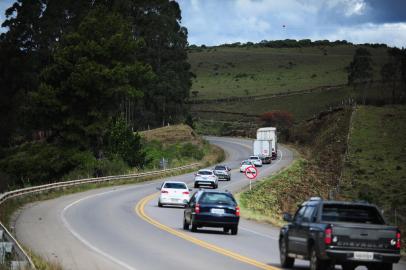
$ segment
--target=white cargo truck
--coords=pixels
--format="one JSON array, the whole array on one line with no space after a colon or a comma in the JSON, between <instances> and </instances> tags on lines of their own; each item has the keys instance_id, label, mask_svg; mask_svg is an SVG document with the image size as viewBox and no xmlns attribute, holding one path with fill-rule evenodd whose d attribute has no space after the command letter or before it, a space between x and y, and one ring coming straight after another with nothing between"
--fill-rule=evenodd
<instances>
[{"instance_id":1,"label":"white cargo truck","mask_svg":"<svg viewBox=\"0 0 406 270\"><path fill-rule=\"evenodd\" d=\"M271 163L272 155L272 142L268 140L254 140L253 145L253 155L259 156L261 159L263 164L269 164Z\"/></svg>"},{"instance_id":2,"label":"white cargo truck","mask_svg":"<svg viewBox=\"0 0 406 270\"><path fill-rule=\"evenodd\" d=\"M277 155L277 139L276 128L274 127L266 127L262 128L257 129L257 140L255 141L265 141L269 142L270 145L271 143L271 154L268 154L273 158L271 159L276 159ZM257 143L258 145L262 144L263 146L261 147L266 148L267 143L263 142L264 143Z\"/></svg>"}]
</instances>

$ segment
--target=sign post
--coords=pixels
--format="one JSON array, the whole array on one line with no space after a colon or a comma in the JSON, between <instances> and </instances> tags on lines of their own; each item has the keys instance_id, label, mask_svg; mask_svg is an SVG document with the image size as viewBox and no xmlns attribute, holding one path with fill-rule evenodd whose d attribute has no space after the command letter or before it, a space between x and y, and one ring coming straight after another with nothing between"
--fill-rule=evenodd
<instances>
[{"instance_id":1,"label":"sign post","mask_svg":"<svg viewBox=\"0 0 406 270\"><path fill-rule=\"evenodd\" d=\"M250 180L250 191L252 187L252 180L253 180L257 177L258 173L258 171L256 167L254 166L250 166L246 168L244 174L245 172L246 177Z\"/></svg>"}]
</instances>

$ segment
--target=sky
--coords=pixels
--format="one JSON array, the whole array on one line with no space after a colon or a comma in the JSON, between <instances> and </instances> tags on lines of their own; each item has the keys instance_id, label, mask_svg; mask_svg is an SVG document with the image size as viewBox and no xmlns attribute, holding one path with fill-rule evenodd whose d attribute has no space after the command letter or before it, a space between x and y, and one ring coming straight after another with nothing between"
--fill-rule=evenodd
<instances>
[{"instance_id":1,"label":"sky","mask_svg":"<svg viewBox=\"0 0 406 270\"><path fill-rule=\"evenodd\" d=\"M406 47L406 0L178 0L182 13L182 25L188 29L188 38L189 44L204 45L215 45L238 42L258 42L262 40L293 39L307 39L316 40L327 39L332 41L339 40L345 40L355 43L385 43L391 46ZM0 23L5 19L4 12L7 7L11 6L14 0L0 0Z\"/></svg>"}]
</instances>

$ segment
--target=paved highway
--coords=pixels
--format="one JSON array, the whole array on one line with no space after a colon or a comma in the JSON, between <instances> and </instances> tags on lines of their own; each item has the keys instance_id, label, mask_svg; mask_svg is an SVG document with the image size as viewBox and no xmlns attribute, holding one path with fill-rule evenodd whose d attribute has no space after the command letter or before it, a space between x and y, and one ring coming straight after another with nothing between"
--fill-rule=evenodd
<instances>
[{"instance_id":1,"label":"paved highway","mask_svg":"<svg viewBox=\"0 0 406 270\"><path fill-rule=\"evenodd\" d=\"M48 259L58 261L67 269L113 269L144 270L155 269L279 269L279 256L277 240L278 229L268 225L241 219L238 236L226 235L218 229L201 229L197 234L182 230L183 208L157 208L156 188L164 179L156 181L140 184L100 189L66 196L56 199L28 205L20 214L16 223L17 238L25 245ZM227 153L227 159L224 163L233 168L231 182L219 181L219 189L235 192L248 184L248 180L238 171L240 161L248 157L251 152L251 141L240 139L208 137L211 142L224 148ZM264 177L292 163L293 153L282 146L279 159L271 165L266 165L259 170L259 177ZM165 179L193 182L193 173ZM298 262L296 269L308 269L308 262ZM394 269L406 269L404 265L399 265Z\"/></svg>"}]
</instances>

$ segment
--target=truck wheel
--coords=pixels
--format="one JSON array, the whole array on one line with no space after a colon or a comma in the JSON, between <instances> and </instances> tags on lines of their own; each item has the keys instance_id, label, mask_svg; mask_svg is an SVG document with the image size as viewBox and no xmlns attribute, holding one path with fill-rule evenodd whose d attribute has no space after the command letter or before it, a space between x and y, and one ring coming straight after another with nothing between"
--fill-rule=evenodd
<instances>
[{"instance_id":1,"label":"truck wheel","mask_svg":"<svg viewBox=\"0 0 406 270\"><path fill-rule=\"evenodd\" d=\"M295 259L293 258L288 257L288 252L286 243L285 239L282 238L279 243L280 259L281 267L286 268L292 268L294 264Z\"/></svg>"},{"instance_id":2,"label":"truck wheel","mask_svg":"<svg viewBox=\"0 0 406 270\"><path fill-rule=\"evenodd\" d=\"M350 263L343 263L342 265L342 269L345 270L354 270L357 266Z\"/></svg>"},{"instance_id":3,"label":"truck wheel","mask_svg":"<svg viewBox=\"0 0 406 270\"><path fill-rule=\"evenodd\" d=\"M195 183L194 186L194 188L198 188L199 186L199 185Z\"/></svg>"},{"instance_id":4,"label":"truck wheel","mask_svg":"<svg viewBox=\"0 0 406 270\"><path fill-rule=\"evenodd\" d=\"M314 248L315 247L312 247L310 253L310 270L324 270L331 269L331 265L330 261L320 260L317 256L317 254Z\"/></svg>"},{"instance_id":5,"label":"truck wheel","mask_svg":"<svg viewBox=\"0 0 406 270\"><path fill-rule=\"evenodd\" d=\"M367 267L368 269L369 270L391 270L393 269L393 265L390 263L384 263L378 264L380 263L372 265L371 265Z\"/></svg>"}]
</instances>

